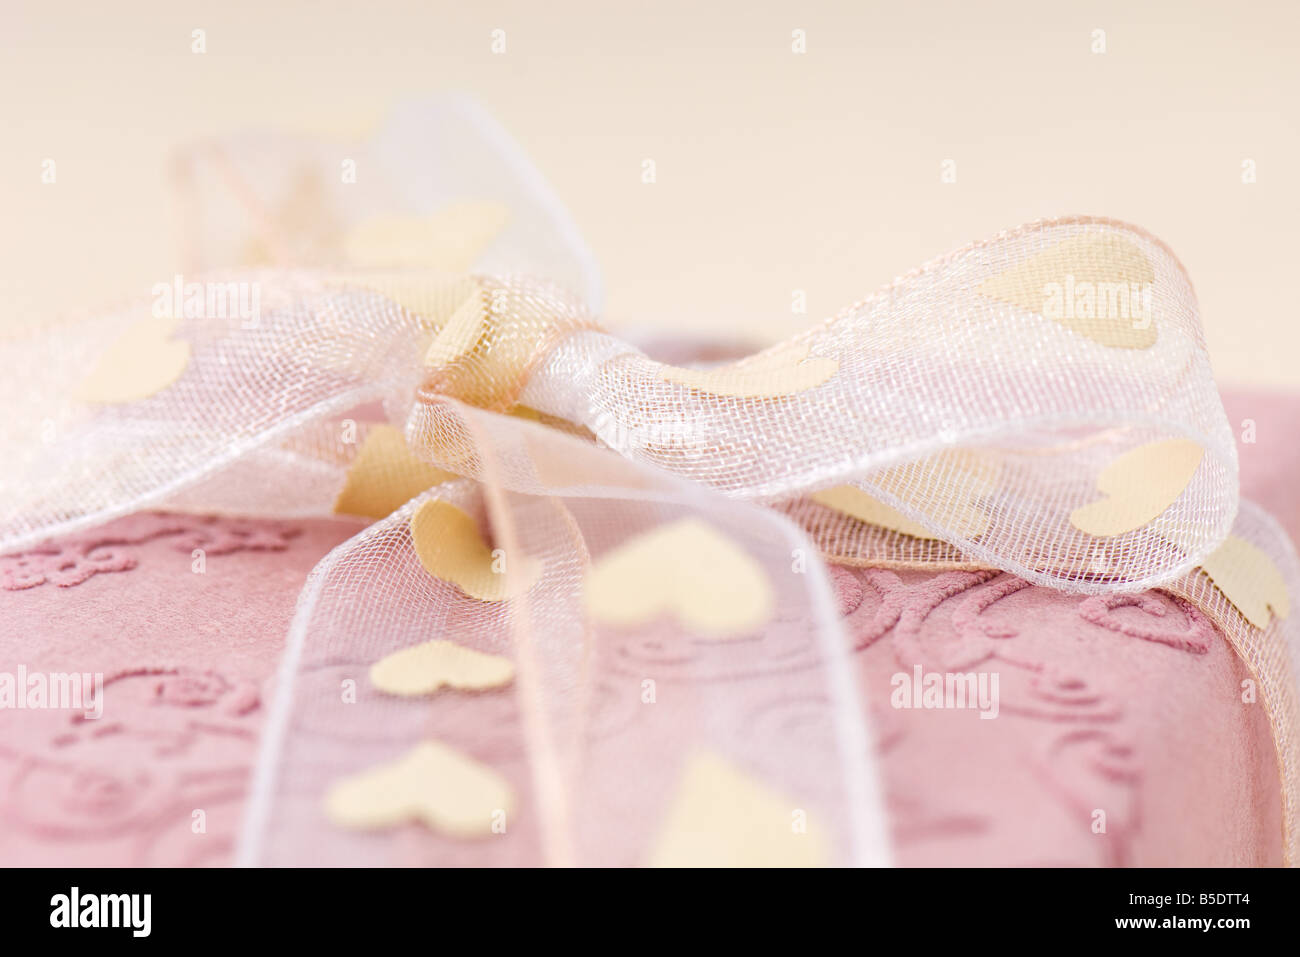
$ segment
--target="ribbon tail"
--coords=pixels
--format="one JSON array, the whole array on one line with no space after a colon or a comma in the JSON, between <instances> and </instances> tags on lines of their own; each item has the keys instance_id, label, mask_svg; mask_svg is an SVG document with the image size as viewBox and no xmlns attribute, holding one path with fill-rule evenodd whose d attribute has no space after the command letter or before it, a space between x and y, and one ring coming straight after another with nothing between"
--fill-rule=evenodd
<instances>
[{"instance_id":1,"label":"ribbon tail","mask_svg":"<svg viewBox=\"0 0 1300 957\"><path fill-rule=\"evenodd\" d=\"M365 823L321 798L397 766L431 741L500 776L501 791L486 787L473 816L479 825L473 860L518 863L533 851L550 864L785 863L885 865L891 858L871 728L824 567L802 531L778 513L727 497L524 420L448 403L474 444L484 481L447 483L429 491L335 550L315 571L298 606L259 761L240 860L250 864L357 861L357 843L321 840L321 816L356 827ZM372 662L449 640L513 665L508 684L473 691L444 686L402 701L366 676ZM367 841L367 863L449 862L472 852L446 840L448 825L436 806L404 812L433 825L418 842L401 829ZM519 472L522 455L554 483L561 468L582 468L588 483L583 493L524 494L490 476ZM461 540L465 519L495 572L449 544ZM491 813L501 812L513 842L492 844ZM354 680L357 704L341 704L339 688ZM684 587L680 575L699 575L698 588Z\"/></svg>"}]
</instances>

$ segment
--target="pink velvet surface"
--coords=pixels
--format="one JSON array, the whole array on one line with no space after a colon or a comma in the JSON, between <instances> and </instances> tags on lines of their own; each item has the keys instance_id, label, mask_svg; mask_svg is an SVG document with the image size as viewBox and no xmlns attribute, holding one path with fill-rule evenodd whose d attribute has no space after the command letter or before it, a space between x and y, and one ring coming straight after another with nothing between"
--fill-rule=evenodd
<instances>
[{"instance_id":1,"label":"pink velvet surface","mask_svg":"<svg viewBox=\"0 0 1300 957\"><path fill-rule=\"evenodd\" d=\"M1121 602L1059 593L1001 574L836 568L832 572L860 682L870 702L897 863L906 865L1271 865L1281 862L1279 783L1271 737L1261 705L1241 701L1246 670L1214 627L1182 602L1160 592ZM66 710L0 710L0 865L188 865L229 863L240 822L269 686L300 588L315 562L363 526L349 519L282 522L138 514L0 561L0 672L103 672L105 715L96 721ZM1300 530L1300 506L1293 491L1300 453L1288 439L1300 417L1300 398L1241 392L1225 397L1233 426L1251 418L1257 442L1241 444L1243 493L1270 508L1295 539ZM919 665L925 672L978 672L999 677L998 718L982 719L977 710L891 708L894 677Z\"/></svg>"},{"instance_id":2,"label":"pink velvet surface","mask_svg":"<svg viewBox=\"0 0 1300 957\"><path fill-rule=\"evenodd\" d=\"M1300 543L1300 447L1296 442L1300 432L1300 397L1275 391L1236 389L1224 392L1223 399L1229 422L1237 433L1242 496L1265 506L1288 533L1293 544Z\"/></svg>"},{"instance_id":3,"label":"pink velvet surface","mask_svg":"<svg viewBox=\"0 0 1300 957\"><path fill-rule=\"evenodd\" d=\"M1271 735L1262 706L1241 701L1240 683L1249 673L1212 624L1190 607L1159 591L1123 601L1063 594L1001 573L928 573L835 569L863 687L872 702L897 860L903 865L1108 866L1260 865L1281 863L1280 792ZM895 674L912 674L919 664L925 673L972 673L998 677L997 717L986 720L977 709L894 708L889 704Z\"/></svg>"},{"instance_id":4,"label":"pink velvet surface","mask_svg":"<svg viewBox=\"0 0 1300 957\"><path fill-rule=\"evenodd\" d=\"M299 590L312 567L330 549L363 527L359 521L266 522L139 514L57 542L53 547L0 559L0 671L104 673L104 715L96 721L70 710L0 710L0 863L7 865L180 865L228 863L237 834L264 709L264 686L276 667ZM202 550L203 572L195 572L196 549Z\"/></svg>"}]
</instances>

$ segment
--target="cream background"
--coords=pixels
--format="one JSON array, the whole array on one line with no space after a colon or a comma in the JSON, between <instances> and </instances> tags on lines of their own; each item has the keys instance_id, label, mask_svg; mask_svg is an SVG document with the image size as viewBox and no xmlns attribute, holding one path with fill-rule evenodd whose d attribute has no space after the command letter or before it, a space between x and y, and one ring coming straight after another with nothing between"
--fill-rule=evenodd
<instances>
[{"instance_id":1,"label":"cream background","mask_svg":"<svg viewBox=\"0 0 1300 957\"><path fill-rule=\"evenodd\" d=\"M473 94L512 132L566 202L605 270L608 320L776 339L861 297L899 273L960 244L1042 216L1087 212L1130 220L1160 235L1179 253L1197 285L1217 373L1226 381L1300 385L1300 343L1295 296L1300 157L1300 5L1287 0L1223 3L1165 2L1016 3L580 2L219 2L59 3L4 0L0 8L0 324L138 294L179 270L174 209L163 175L168 151L189 139L259 127L362 136L398 99L451 89ZM39 183L44 158L58 162L58 184ZM794 289L807 290L808 316L790 313ZM207 30L207 54L189 52L194 28ZM1242 159L1257 161L1258 183L1241 184ZM1092 29L1106 30L1108 53L1091 54ZM806 30L808 53L791 54L791 31ZM957 183L940 183L940 162L956 161ZM507 53L491 54L490 32L507 33ZM658 183L641 184L641 162L656 162Z\"/></svg>"}]
</instances>

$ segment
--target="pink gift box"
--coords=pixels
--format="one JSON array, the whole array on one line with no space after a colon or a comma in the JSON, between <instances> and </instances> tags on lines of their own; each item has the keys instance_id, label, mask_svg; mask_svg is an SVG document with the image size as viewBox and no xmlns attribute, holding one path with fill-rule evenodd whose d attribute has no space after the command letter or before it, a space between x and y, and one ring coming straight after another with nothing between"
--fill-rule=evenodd
<instances>
[{"instance_id":1,"label":"pink gift box","mask_svg":"<svg viewBox=\"0 0 1300 957\"><path fill-rule=\"evenodd\" d=\"M928 572L834 567L832 578L874 730L895 859L902 865L1275 865L1282 862L1278 763L1265 711L1240 693L1249 672L1212 623L1179 599L1159 591L1121 598L1066 594L995 572ZM102 711L13 707L0 712L0 861L7 865L217 865L230 863L238 838L270 685L300 589L309 571L329 550L365 527L356 519L279 521L141 513L0 560L0 672L102 674ZM1300 415L1300 399L1239 391L1224 397L1233 426L1250 418L1260 442L1240 445L1243 494L1269 508L1295 540L1300 530L1300 503L1292 493L1300 450L1280 440ZM981 718L981 709L926 709L920 689L928 675L976 670L997 676L996 720ZM473 863L476 847L411 826L405 829L410 863ZM526 815L492 862L538 863L537 842Z\"/></svg>"}]
</instances>

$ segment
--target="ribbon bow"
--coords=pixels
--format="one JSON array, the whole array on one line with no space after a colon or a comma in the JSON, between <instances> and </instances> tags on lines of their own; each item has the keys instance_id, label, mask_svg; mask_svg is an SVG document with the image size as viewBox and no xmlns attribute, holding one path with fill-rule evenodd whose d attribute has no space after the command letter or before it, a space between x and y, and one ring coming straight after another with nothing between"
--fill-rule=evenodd
<instances>
[{"instance_id":1,"label":"ribbon bow","mask_svg":"<svg viewBox=\"0 0 1300 957\"><path fill-rule=\"evenodd\" d=\"M511 215L529 221L514 249L568 234L548 196L491 145L497 202L440 206L428 217L324 220L318 203L305 223L286 212L248 255L291 263L222 273L156 293L152 309L137 304L5 345L7 422L0 446L0 547L7 551L147 506L281 516L357 514L375 522L321 561L300 596L265 735L242 852L245 862L294 862L339 827L379 828L413 819L453 835L491 834L518 815L535 820L545 858L554 863L709 860L789 859L789 839L771 836L771 819L807 807L808 835L795 859L884 864L889 852L867 725L823 563L930 569L999 569L1065 591L1099 594L1165 588L1207 613L1259 679L1279 750L1288 856L1296 854L1300 726L1294 682L1296 557L1285 535L1260 509L1238 500L1236 448L1210 370L1190 282L1171 251L1141 230L1105 219L1076 218L1025 225L932 262L793 339L741 361L711 366L665 365L599 326L576 257L546 252L558 284L513 273L446 271L480 263ZM800 708L797 721L749 734L755 692L774 688ZM337 687L359 668L370 669L363 702L340 706ZM483 122L453 109L438 119L443 132ZM718 826L709 803L730 802ZM672 709L645 706L671 692Z\"/></svg>"}]
</instances>

